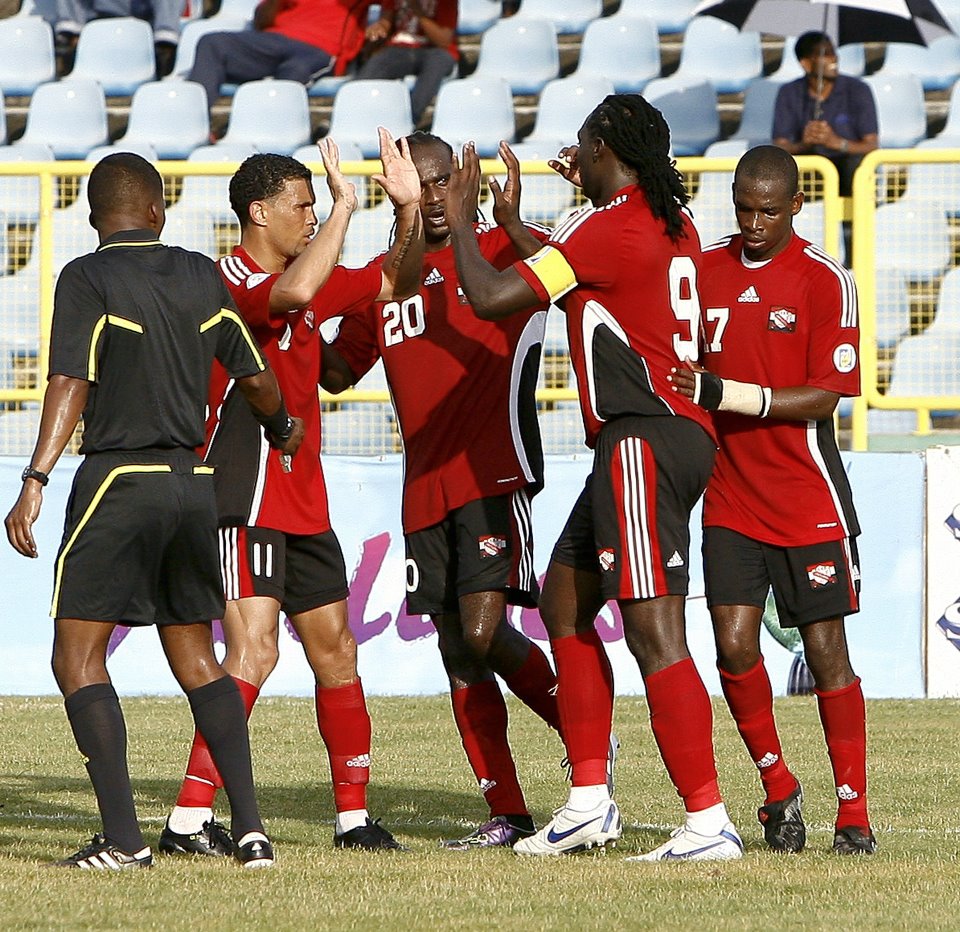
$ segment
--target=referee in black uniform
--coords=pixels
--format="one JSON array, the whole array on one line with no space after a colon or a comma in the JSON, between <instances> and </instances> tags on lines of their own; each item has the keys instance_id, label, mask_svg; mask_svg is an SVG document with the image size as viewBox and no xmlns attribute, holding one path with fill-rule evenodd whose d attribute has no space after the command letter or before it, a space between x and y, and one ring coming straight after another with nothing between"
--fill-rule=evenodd
<instances>
[{"instance_id":1,"label":"referee in black uniform","mask_svg":"<svg viewBox=\"0 0 960 932\"><path fill-rule=\"evenodd\" d=\"M99 161L89 179L90 222L99 233L99 249L68 264L57 283L51 339L51 361L37 444L18 499L5 521L9 542L25 556L38 556L31 529L40 512L43 486L83 414L82 461L69 499L63 537L55 566L53 671L65 699L67 714L96 793L104 829L88 845L58 865L92 870L150 866L153 858L138 825L126 762L126 728L106 666L106 649L115 624L156 625L172 670L188 697L198 729L207 741L230 800L237 858L247 867L270 866L274 858L255 801L244 707L236 685L218 663L212 650L211 619L222 617L224 600L219 568L212 469L201 464L194 451L204 440L204 412L212 361L216 357L233 376L276 448L293 455L302 437L302 422L287 415L275 378L235 308L214 263L203 256L158 242L165 218L162 178L147 161L128 152Z\"/></svg>"}]
</instances>

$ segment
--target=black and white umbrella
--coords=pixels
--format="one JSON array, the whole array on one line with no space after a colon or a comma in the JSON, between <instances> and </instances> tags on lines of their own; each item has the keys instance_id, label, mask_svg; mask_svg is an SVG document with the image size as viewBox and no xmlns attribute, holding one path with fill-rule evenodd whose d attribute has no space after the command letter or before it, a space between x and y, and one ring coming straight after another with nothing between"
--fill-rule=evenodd
<instances>
[{"instance_id":1,"label":"black and white umbrella","mask_svg":"<svg viewBox=\"0 0 960 932\"><path fill-rule=\"evenodd\" d=\"M820 31L830 36L836 46L857 42L900 42L925 45L942 36L956 34L933 0L703 0L694 10L694 15L708 15L727 21L742 31L753 31L782 36L798 36L809 31Z\"/></svg>"}]
</instances>

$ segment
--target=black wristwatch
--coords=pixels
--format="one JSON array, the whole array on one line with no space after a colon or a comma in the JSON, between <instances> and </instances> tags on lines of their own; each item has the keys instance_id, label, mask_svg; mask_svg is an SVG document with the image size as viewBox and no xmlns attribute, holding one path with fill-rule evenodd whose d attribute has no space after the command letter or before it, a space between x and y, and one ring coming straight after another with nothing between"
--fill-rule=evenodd
<instances>
[{"instance_id":1,"label":"black wristwatch","mask_svg":"<svg viewBox=\"0 0 960 932\"><path fill-rule=\"evenodd\" d=\"M29 479L33 479L39 482L41 486L45 486L49 483L49 478L48 474L36 469L31 466L27 466L23 471L21 475L21 482L25 481Z\"/></svg>"}]
</instances>

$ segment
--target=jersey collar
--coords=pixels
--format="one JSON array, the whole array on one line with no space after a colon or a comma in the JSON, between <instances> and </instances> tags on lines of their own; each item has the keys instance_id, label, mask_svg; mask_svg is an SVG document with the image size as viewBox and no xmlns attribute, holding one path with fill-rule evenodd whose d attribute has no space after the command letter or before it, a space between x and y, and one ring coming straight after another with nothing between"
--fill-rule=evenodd
<instances>
[{"instance_id":1,"label":"jersey collar","mask_svg":"<svg viewBox=\"0 0 960 932\"><path fill-rule=\"evenodd\" d=\"M145 229L119 231L111 235L98 246L97 251L123 246L158 246L163 245L153 230Z\"/></svg>"}]
</instances>

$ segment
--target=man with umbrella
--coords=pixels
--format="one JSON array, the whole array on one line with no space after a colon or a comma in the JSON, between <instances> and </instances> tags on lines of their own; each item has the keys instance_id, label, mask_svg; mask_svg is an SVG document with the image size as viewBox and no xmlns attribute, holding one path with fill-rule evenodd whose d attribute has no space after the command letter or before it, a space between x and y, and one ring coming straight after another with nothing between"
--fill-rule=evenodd
<instances>
[{"instance_id":1,"label":"man with umbrella","mask_svg":"<svg viewBox=\"0 0 960 932\"><path fill-rule=\"evenodd\" d=\"M792 154L817 154L832 159L839 173L841 195L851 195L853 174L864 155L878 147L878 122L874 98L868 85L859 79L839 73L836 51L830 37L823 32L811 31L799 36L795 46L795 54L805 72L805 76L781 86L776 101L772 133L773 143Z\"/></svg>"}]
</instances>

